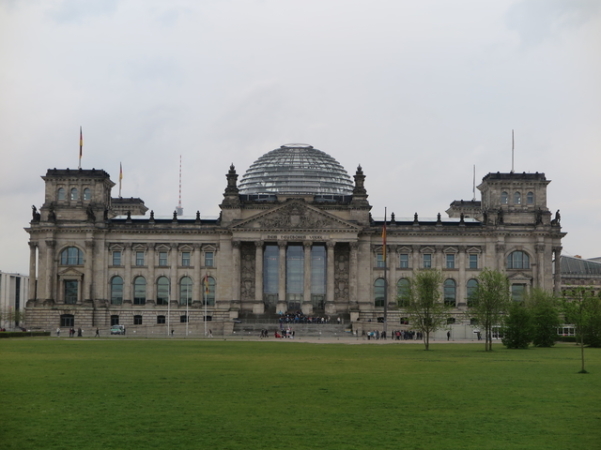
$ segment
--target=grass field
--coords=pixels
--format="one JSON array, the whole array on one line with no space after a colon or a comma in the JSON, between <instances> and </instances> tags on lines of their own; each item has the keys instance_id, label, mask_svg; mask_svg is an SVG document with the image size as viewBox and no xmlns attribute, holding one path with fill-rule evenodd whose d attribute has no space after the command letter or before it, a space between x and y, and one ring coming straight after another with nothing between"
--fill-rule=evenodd
<instances>
[{"instance_id":1,"label":"grass field","mask_svg":"<svg viewBox=\"0 0 601 450\"><path fill-rule=\"evenodd\" d=\"M1 370L0 375L0 449L319 449L601 449L601 350L587 349L589 375L576 374L580 367L578 348L566 343L550 349L507 350L498 345L493 353L485 353L481 344L433 344L430 352L423 351L423 345L374 345L314 344L291 342L249 342L150 340L36 339L0 339Z\"/></svg>"}]
</instances>

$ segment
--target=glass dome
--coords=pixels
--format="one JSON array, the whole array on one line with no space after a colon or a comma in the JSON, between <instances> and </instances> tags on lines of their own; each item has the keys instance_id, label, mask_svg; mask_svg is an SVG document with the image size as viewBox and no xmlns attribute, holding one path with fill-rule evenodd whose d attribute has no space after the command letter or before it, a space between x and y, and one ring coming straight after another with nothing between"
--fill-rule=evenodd
<instances>
[{"instance_id":1,"label":"glass dome","mask_svg":"<svg viewBox=\"0 0 601 450\"><path fill-rule=\"evenodd\" d=\"M345 169L333 158L327 154L306 144L288 144L267 153L254 162L244 175L238 187L240 194L299 194L322 195L352 195L354 185Z\"/></svg>"}]
</instances>

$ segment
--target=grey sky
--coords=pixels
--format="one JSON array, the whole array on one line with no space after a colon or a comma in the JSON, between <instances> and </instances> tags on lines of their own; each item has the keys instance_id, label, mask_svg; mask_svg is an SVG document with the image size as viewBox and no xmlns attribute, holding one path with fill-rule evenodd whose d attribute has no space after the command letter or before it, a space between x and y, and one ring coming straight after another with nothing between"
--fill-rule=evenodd
<instances>
[{"instance_id":1,"label":"grey sky","mask_svg":"<svg viewBox=\"0 0 601 450\"><path fill-rule=\"evenodd\" d=\"M489 172L511 170L511 129L516 133L515 171L544 171L550 180L548 208L562 211L565 255L600 256L601 190L601 2L580 0L411 1L391 0L285 0L239 1L78 0L0 1L0 270L28 272L27 227L32 203L40 207L44 198L43 176L48 168L77 168L79 125L84 129L83 168L104 168L117 183L120 161L124 168L123 196L141 197L157 215L170 215L177 203L179 154L183 159L183 204L186 215L218 216L228 166L233 163L241 176L257 157L288 142L306 142L335 157L352 175L361 163L374 217L382 217L385 206L398 217L432 217L446 210L451 200L472 198L472 165L476 164L477 181Z\"/></svg>"}]
</instances>

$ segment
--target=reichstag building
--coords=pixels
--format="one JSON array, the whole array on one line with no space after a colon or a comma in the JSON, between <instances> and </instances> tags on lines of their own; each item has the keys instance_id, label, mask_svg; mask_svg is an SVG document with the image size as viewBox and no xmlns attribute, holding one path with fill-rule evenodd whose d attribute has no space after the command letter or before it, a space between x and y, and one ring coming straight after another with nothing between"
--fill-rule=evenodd
<instances>
[{"instance_id":1,"label":"reichstag building","mask_svg":"<svg viewBox=\"0 0 601 450\"><path fill-rule=\"evenodd\" d=\"M532 286L558 292L562 232L558 212L553 216L547 205L547 180L544 173L488 173L479 186L481 201L452 200L446 216L425 220L409 211L401 221L392 214L387 223L386 253L382 241L383 221L373 220L363 171L359 165L352 177L333 157L307 144L288 144L267 153L254 162L241 178L233 165L228 169L219 219L205 219L198 211L194 217L156 218L141 199L112 198L114 183L106 171L94 169L49 169L44 177L46 198L38 211L35 207L29 228L30 270L26 323L32 328L80 327L89 330L119 324L130 330L166 330L166 326L201 331L208 321L214 334L232 334L236 322L253 318L277 317L278 313L301 312L306 316L339 318L356 329L375 328L387 307L388 327L411 329L395 300L417 268L437 268L444 274L441 300L454 308L450 325L470 324L465 314L468 298L483 267L504 270L510 279L513 298L520 299Z\"/></svg>"}]
</instances>

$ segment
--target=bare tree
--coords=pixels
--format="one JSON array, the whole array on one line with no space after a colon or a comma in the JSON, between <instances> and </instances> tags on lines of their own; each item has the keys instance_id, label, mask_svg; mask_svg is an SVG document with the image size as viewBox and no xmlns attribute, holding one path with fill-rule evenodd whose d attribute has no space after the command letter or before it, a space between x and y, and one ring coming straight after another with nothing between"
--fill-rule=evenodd
<instances>
[{"instance_id":1,"label":"bare tree","mask_svg":"<svg viewBox=\"0 0 601 450\"><path fill-rule=\"evenodd\" d=\"M409 286L398 298L399 305L403 308L410 317L414 328L424 334L424 339L425 349L429 350L430 335L445 325L449 314L450 307L445 305L442 301L441 296L441 286L443 278L442 273L436 270L427 269L417 271L409 282Z\"/></svg>"},{"instance_id":2,"label":"bare tree","mask_svg":"<svg viewBox=\"0 0 601 450\"><path fill-rule=\"evenodd\" d=\"M510 304L511 298L509 281L506 275L499 271L485 268L478 278L479 281L478 285L470 299L468 314L472 317L476 318L480 327L484 330L485 340L485 351L492 351L492 330L493 326L501 324Z\"/></svg>"}]
</instances>

